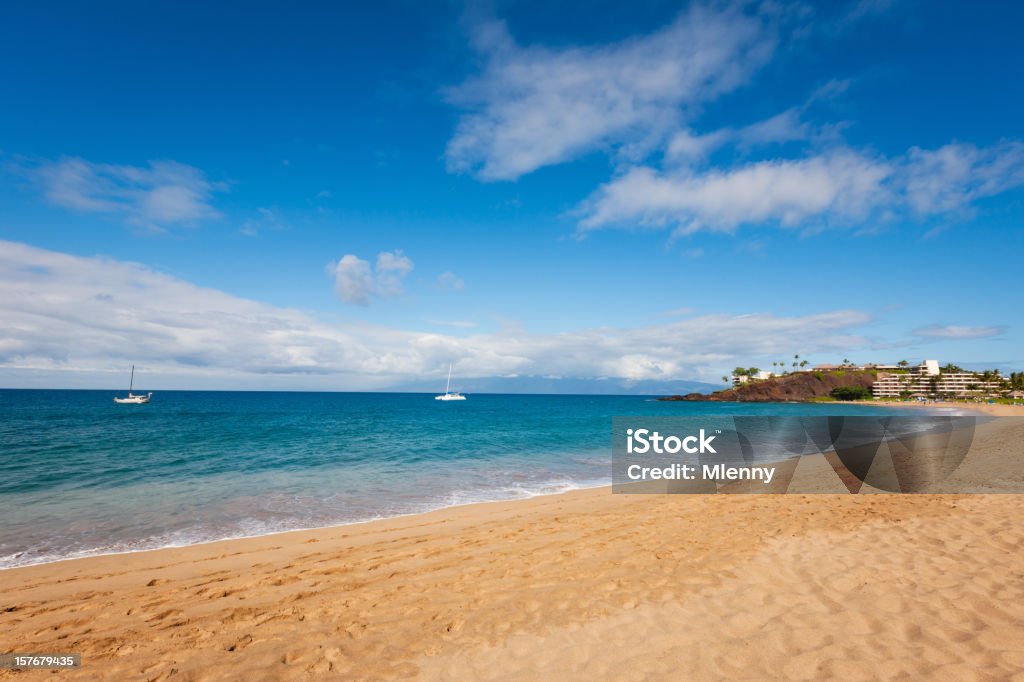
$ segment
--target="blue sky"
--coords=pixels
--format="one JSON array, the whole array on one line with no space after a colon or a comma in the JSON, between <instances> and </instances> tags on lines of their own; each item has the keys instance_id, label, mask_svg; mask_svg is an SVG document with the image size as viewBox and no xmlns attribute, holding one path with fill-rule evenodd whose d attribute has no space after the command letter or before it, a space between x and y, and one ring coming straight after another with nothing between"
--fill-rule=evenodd
<instances>
[{"instance_id":1,"label":"blue sky","mask_svg":"<svg viewBox=\"0 0 1024 682\"><path fill-rule=\"evenodd\" d=\"M938 358L973 365L1023 367L1019 261L1024 200L1024 114L1018 4L855 1L844 3L414 3L32 3L6 9L0 36L0 385L113 385L131 360L145 367L155 387L378 388L442 374L453 359L464 376L520 375L714 380L734 365L764 365L797 352L814 361Z\"/></svg>"}]
</instances>

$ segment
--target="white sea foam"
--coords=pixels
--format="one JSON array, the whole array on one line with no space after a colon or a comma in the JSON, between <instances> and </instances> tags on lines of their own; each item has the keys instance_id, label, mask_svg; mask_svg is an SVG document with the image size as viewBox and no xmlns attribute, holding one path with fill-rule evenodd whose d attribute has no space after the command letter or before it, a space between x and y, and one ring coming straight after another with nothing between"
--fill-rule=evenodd
<instances>
[{"instance_id":1,"label":"white sea foam","mask_svg":"<svg viewBox=\"0 0 1024 682\"><path fill-rule=\"evenodd\" d=\"M88 547L16 552L0 556L0 571L15 568L97 556L114 555L192 546L227 540L261 537L280 533L338 527L385 519L406 517L452 507L474 504L525 499L611 485L610 475L607 479L549 479L521 485L500 485L488 488L459 489L437 497L408 503L400 510L384 510L351 518L333 518L322 515L316 523L294 519L274 521L247 517L230 524L214 527L203 526L176 530L144 537Z\"/></svg>"}]
</instances>

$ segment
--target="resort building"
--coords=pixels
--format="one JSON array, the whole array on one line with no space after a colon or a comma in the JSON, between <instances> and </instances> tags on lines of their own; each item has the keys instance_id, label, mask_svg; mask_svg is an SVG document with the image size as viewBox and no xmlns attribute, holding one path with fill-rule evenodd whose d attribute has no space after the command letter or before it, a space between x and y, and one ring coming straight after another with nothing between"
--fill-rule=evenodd
<instances>
[{"instance_id":1,"label":"resort building","mask_svg":"<svg viewBox=\"0 0 1024 682\"><path fill-rule=\"evenodd\" d=\"M1001 389L999 381L985 381L980 374L962 371L956 372L942 372L937 360L926 360L919 365L906 367L882 365L871 367L879 373L872 387L873 397L882 398L907 396L916 397L964 397L981 396L996 393Z\"/></svg>"},{"instance_id":2,"label":"resort building","mask_svg":"<svg viewBox=\"0 0 1024 682\"><path fill-rule=\"evenodd\" d=\"M810 373L860 371L872 372L876 375L870 390L874 398L907 398L923 400L941 398L957 399L1001 396L1015 400L1024 396L1024 392L1009 393L1010 385L996 372L979 373L966 371L948 364L944 370L937 359L928 359L915 366L905 361L897 364L856 364L848 361L843 364L818 364L812 367L795 369L791 372ZM764 380L789 374L789 370L781 373L761 370L754 374L741 374L732 376L732 386L737 387L751 381Z\"/></svg>"},{"instance_id":3,"label":"resort building","mask_svg":"<svg viewBox=\"0 0 1024 682\"><path fill-rule=\"evenodd\" d=\"M765 380L777 376L777 374L769 371L762 370L754 375L734 375L732 379L733 386L738 386L752 380Z\"/></svg>"}]
</instances>

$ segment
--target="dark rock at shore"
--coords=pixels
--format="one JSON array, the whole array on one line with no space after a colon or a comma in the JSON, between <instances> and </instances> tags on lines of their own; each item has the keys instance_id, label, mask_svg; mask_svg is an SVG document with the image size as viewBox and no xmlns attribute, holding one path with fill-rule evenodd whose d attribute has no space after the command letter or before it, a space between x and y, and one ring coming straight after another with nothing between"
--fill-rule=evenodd
<instances>
[{"instance_id":1,"label":"dark rock at shore","mask_svg":"<svg viewBox=\"0 0 1024 682\"><path fill-rule=\"evenodd\" d=\"M731 389L726 389L710 394L693 393L657 398L661 401L710 401L733 402L796 402L809 401L822 397L829 396L832 390L839 387L859 387L870 388L876 377L875 372L868 370L837 370L821 372L799 372L784 376L750 382Z\"/></svg>"}]
</instances>

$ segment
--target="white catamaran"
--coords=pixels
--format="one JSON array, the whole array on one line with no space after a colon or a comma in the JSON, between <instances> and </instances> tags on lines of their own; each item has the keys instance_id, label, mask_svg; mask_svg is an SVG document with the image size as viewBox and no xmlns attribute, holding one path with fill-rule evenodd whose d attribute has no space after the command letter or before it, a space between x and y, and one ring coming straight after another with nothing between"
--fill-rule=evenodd
<instances>
[{"instance_id":1,"label":"white catamaran","mask_svg":"<svg viewBox=\"0 0 1024 682\"><path fill-rule=\"evenodd\" d=\"M446 386L446 390L444 394L435 396L435 400L443 401L466 400L466 397L458 392L451 392L450 387L452 368L452 364L450 364L448 377L448 381Z\"/></svg>"},{"instance_id":2,"label":"white catamaran","mask_svg":"<svg viewBox=\"0 0 1024 682\"><path fill-rule=\"evenodd\" d=\"M144 404L149 403L153 392L150 392L145 395L136 395L132 393L134 377L134 365L132 365L129 391L128 396L124 398L114 397L114 402L120 404Z\"/></svg>"}]
</instances>

